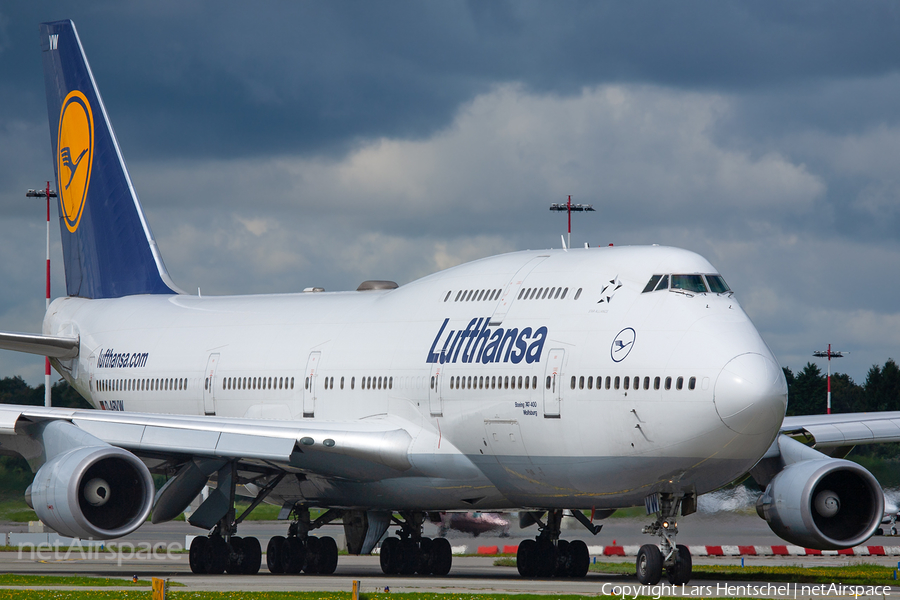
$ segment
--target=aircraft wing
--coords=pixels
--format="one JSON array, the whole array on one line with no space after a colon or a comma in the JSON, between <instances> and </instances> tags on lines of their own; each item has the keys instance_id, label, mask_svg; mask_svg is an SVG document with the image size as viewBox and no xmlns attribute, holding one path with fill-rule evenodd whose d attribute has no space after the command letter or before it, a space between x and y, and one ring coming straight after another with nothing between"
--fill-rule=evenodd
<instances>
[{"instance_id":1,"label":"aircraft wing","mask_svg":"<svg viewBox=\"0 0 900 600\"><path fill-rule=\"evenodd\" d=\"M350 422L308 421L285 421L215 417L200 417L91 410L0 405L0 445L23 453L15 438L28 438L33 426L50 421L67 421L82 431L108 444L129 450L138 456L216 458L261 463L295 472L308 472L330 477L358 480L371 480L396 475L409 469L408 450L413 438L396 419L370 419Z\"/></svg>"},{"instance_id":2,"label":"aircraft wing","mask_svg":"<svg viewBox=\"0 0 900 600\"><path fill-rule=\"evenodd\" d=\"M0 332L0 349L22 352L62 359L71 359L77 356L79 351L79 338L52 336L33 334L6 332Z\"/></svg>"},{"instance_id":3,"label":"aircraft wing","mask_svg":"<svg viewBox=\"0 0 900 600\"><path fill-rule=\"evenodd\" d=\"M869 413L849 413L825 415L809 415L785 417L781 429L781 433L793 436L803 436L807 442L813 442L813 447L820 448L891 442L900 442L900 412L873 412Z\"/></svg>"}]
</instances>

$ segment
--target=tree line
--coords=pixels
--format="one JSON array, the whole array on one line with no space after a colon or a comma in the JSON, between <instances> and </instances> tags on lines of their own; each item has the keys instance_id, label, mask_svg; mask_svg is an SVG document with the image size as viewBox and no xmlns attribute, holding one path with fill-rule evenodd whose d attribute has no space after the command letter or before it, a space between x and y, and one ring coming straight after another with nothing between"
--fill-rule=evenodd
<instances>
[{"instance_id":1,"label":"tree line","mask_svg":"<svg viewBox=\"0 0 900 600\"><path fill-rule=\"evenodd\" d=\"M868 371L865 382L861 385L854 382L852 378L842 373L833 373L831 377L832 413L888 411L900 411L900 368L893 359L888 359L883 366L873 365ZM815 364L807 363L805 367L795 374L787 367L783 368L788 387L788 416L797 415L826 414L827 375Z\"/></svg>"}]
</instances>

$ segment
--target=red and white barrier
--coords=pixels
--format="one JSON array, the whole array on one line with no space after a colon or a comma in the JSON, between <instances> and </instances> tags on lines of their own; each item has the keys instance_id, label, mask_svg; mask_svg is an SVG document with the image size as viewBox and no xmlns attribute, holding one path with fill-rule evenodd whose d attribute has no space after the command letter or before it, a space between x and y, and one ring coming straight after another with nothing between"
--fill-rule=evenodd
<instances>
[{"instance_id":1,"label":"red and white barrier","mask_svg":"<svg viewBox=\"0 0 900 600\"><path fill-rule=\"evenodd\" d=\"M688 547L693 556L817 556L900 556L900 546L861 546L840 550L815 550L792 545L755 546L735 545L704 545ZM617 545L615 546L588 546L589 554L593 556L636 556L640 548L640 545ZM479 546L475 548L464 546L453 547L454 554L462 554L475 553L481 555L495 555L501 552L507 554L516 554L517 545L503 545L502 549L498 546Z\"/></svg>"}]
</instances>

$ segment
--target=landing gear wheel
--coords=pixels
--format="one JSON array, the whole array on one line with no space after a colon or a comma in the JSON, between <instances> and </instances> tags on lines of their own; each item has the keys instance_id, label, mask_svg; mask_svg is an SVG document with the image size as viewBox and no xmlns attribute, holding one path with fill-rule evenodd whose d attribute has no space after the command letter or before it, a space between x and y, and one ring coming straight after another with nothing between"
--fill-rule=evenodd
<instances>
[{"instance_id":1,"label":"landing gear wheel","mask_svg":"<svg viewBox=\"0 0 900 600\"><path fill-rule=\"evenodd\" d=\"M207 552L209 543L209 538L205 537L195 537L191 542L189 554L189 562L192 573L199 574L206 574L205 556Z\"/></svg>"},{"instance_id":2,"label":"landing gear wheel","mask_svg":"<svg viewBox=\"0 0 900 600\"><path fill-rule=\"evenodd\" d=\"M415 574L419 565L419 549L415 541L409 539L400 541L400 574L407 575Z\"/></svg>"},{"instance_id":3,"label":"landing gear wheel","mask_svg":"<svg viewBox=\"0 0 900 600\"><path fill-rule=\"evenodd\" d=\"M557 563L557 547L548 539L537 540L535 556L536 559L535 564L535 574L540 577L552 577L556 571Z\"/></svg>"},{"instance_id":4,"label":"landing gear wheel","mask_svg":"<svg viewBox=\"0 0 900 600\"><path fill-rule=\"evenodd\" d=\"M568 541L559 539L557 542L557 557L553 576L558 577L568 577L569 557L569 547L570 545Z\"/></svg>"},{"instance_id":5,"label":"landing gear wheel","mask_svg":"<svg viewBox=\"0 0 900 600\"><path fill-rule=\"evenodd\" d=\"M662 556L658 547L652 544L642 545L638 553L636 561L636 572L638 581L643 584L648 585L655 585L660 581L662 573Z\"/></svg>"},{"instance_id":6,"label":"landing gear wheel","mask_svg":"<svg viewBox=\"0 0 900 600\"><path fill-rule=\"evenodd\" d=\"M389 537L382 542L380 554L380 563L383 573L387 575L399 574L401 564L400 539L393 537Z\"/></svg>"},{"instance_id":7,"label":"landing gear wheel","mask_svg":"<svg viewBox=\"0 0 900 600\"><path fill-rule=\"evenodd\" d=\"M321 545L320 551L321 555L319 567L319 573L325 575L329 575L335 572L338 561L338 548L334 539L330 537L324 537L320 539Z\"/></svg>"},{"instance_id":8,"label":"landing gear wheel","mask_svg":"<svg viewBox=\"0 0 900 600\"><path fill-rule=\"evenodd\" d=\"M667 576L670 583L674 585L679 585L688 583L691 579L692 567L692 559L689 551L687 547L683 545L676 545L675 564L666 568Z\"/></svg>"},{"instance_id":9,"label":"landing gear wheel","mask_svg":"<svg viewBox=\"0 0 900 600\"><path fill-rule=\"evenodd\" d=\"M204 562L206 573L216 575L224 573L228 562L230 550L228 545L222 537L216 535L208 539L209 543L204 554Z\"/></svg>"},{"instance_id":10,"label":"landing gear wheel","mask_svg":"<svg viewBox=\"0 0 900 600\"><path fill-rule=\"evenodd\" d=\"M249 537L243 539L242 543L243 557L241 565L241 573L247 575L254 575L259 572L261 564L261 546L257 537Z\"/></svg>"},{"instance_id":11,"label":"landing gear wheel","mask_svg":"<svg viewBox=\"0 0 900 600\"><path fill-rule=\"evenodd\" d=\"M229 574L241 574L243 570L243 542L242 538L233 535L230 540L226 545L226 572Z\"/></svg>"},{"instance_id":12,"label":"landing gear wheel","mask_svg":"<svg viewBox=\"0 0 900 600\"><path fill-rule=\"evenodd\" d=\"M449 541L445 538L441 538L433 540L432 549L432 560L431 571L433 575L441 576L445 576L450 572L452 564L452 550Z\"/></svg>"},{"instance_id":13,"label":"landing gear wheel","mask_svg":"<svg viewBox=\"0 0 900 600\"><path fill-rule=\"evenodd\" d=\"M581 540L575 540L569 544L568 549L569 557L567 575L573 578L581 578L585 577L588 571L590 563L589 551L585 542Z\"/></svg>"},{"instance_id":14,"label":"landing gear wheel","mask_svg":"<svg viewBox=\"0 0 900 600\"><path fill-rule=\"evenodd\" d=\"M273 536L268 543L266 557L267 567L270 573L279 574L284 573L284 567L282 561L282 547L286 541L283 536Z\"/></svg>"},{"instance_id":15,"label":"landing gear wheel","mask_svg":"<svg viewBox=\"0 0 900 600\"><path fill-rule=\"evenodd\" d=\"M532 539L525 539L518 546L516 562L517 570L522 577L533 577L535 574L535 563L537 546L537 542Z\"/></svg>"},{"instance_id":16,"label":"landing gear wheel","mask_svg":"<svg viewBox=\"0 0 900 600\"><path fill-rule=\"evenodd\" d=\"M320 574L321 552L321 543L319 539L315 537L309 536L306 541L306 564L303 569L306 574Z\"/></svg>"},{"instance_id":17,"label":"landing gear wheel","mask_svg":"<svg viewBox=\"0 0 900 600\"><path fill-rule=\"evenodd\" d=\"M286 539L282 546L282 569L284 573L291 574L297 574L302 570L306 562L306 554L305 549L300 539L295 537L291 537Z\"/></svg>"},{"instance_id":18,"label":"landing gear wheel","mask_svg":"<svg viewBox=\"0 0 900 600\"><path fill-rule=\"evenodd\" d=\"M433 554L433 550L434 542L429 538L421 538L419 546L419 562L417 570L417 573L421 575L428 575L432 573L433 568L432 566L434 557Z\"/></svg>"}]
</instances>

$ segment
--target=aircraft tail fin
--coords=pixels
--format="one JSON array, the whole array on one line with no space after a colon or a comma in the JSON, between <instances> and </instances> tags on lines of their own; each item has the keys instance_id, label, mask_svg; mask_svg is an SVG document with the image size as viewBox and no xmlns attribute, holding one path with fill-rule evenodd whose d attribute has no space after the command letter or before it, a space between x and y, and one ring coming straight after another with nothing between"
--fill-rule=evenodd
<instances>
[{"instance_id":1,"label":"aircraft tail fin","mask_svg":"<svg viewBox=\"0 0 900 600\"><path fill-rule=\"evenodd\" d=\"M73 22L67 20L40 24L40 35L57 191L67 295L89 298L110 298L140 294L167 294L182 293L171 281L146 220Z\"/></svg>"}]
</instances>

